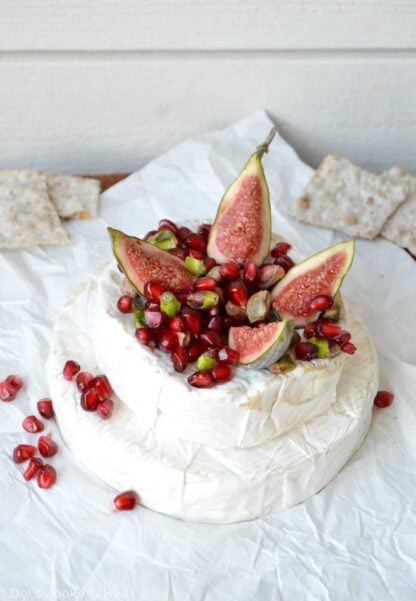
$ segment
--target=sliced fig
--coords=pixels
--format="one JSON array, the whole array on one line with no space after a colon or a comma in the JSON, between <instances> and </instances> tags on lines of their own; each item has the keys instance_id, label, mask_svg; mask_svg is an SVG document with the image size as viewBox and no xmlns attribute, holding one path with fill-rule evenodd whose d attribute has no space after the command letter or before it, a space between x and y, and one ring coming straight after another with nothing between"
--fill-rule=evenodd
<instances>
[{"instance_id":1,"label":"sliced fig","mask_svg":"<svg viewBox=\"0 0 416 601\"><path fill-rule=\"evenodd\" d=\"M247 306L247 316L250 323L253 323L264 320L266 316L269 311L271 299L270 291L269 293L267 290L260 290L251 296L248 301Z\"/></svg>"},{"instance_id":2,"label":"sliced fig","mask_svg":"<svg viewBox=\"0 0 416 601\"><path fill-rule=\"evenodd\" d=\"M144 284L151 282L163 285L164 288L174 292L191 287L197 278L189 272L181 259L138 238L129 236L118 230L112 228L108 228L112 241L113 252L121 269L134 288L143 295Z\"/></svg>"},{"instance_id":3,"label":"sliced fig","mask_svg":"<svg viewBox=\"0 0 416 601\"><path fill-rule=\"evenodd\" d=\"M231 327L229 331L228 345L239 353L239 363L251 368L259 369L268 367L275 363L285 354L289 347L291 342L294 327L292 319L286 319L280 322L273 322L264 324L257 327L244 326L236 327Z\"/></svg>"},{"instance_id":4,"label":"sliced fig","mask_svg":"<svg viewBox=\"0 0 416 601\"><path fill-rule=\"evenodd\" d=\"M251 156L238 177L227 189L222 199L209 235L207 249L208 255L220 264L232 260L242 264L248 261L253 261L257 266L261 265L268 254L271 238L271 213L269 192L261 160L264 153L268 151L269 146L275 135L276 131L274 127L265 142L259 146Z\"/></svg>"},{"instance_id":5,"label":"sliced fig","mask_svg":"<svg viewBox=\"0 0 416 601\"><path fill-rule=\"evenodd\" d=\"M354 239L334 245L316 254L296 265L276 284L272 291L272 307L282 318L291 317L295 323L295 327L300 327L318 318L320 312L314 312L310 305L311 301L320 295L326 295L335 296L341 285L344 278L352 263L354 255Z\"/></svg>"}]
</instances>

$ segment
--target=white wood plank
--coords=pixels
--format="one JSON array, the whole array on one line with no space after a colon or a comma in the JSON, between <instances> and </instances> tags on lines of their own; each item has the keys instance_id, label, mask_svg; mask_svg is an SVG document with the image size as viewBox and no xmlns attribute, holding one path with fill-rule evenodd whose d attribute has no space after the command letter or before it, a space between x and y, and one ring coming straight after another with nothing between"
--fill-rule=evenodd
<instances>
[{"instance_id":1,"label":"white wood plank","mask_svg":"<svg viewBox=\"0 0 416 601\"><path fill-rule=\"evenodd\" d=\"M336 151L370 168L380 170L398 163L414 171L416 152L416 89L413 85L416 59L378 60L279 60L264 58L235 57L218 60L203 58L89 62L61 61L36 63L0 62L1 109L0 114L0 166L51 169L75 173L133 170L190 134L223 124L264 106L275 119L281 131L305 160L316 166L325 154Z\"/></svg>"},{"instance_id":2,"label":"white wood plank","mask_svg":"<svg viewBox=\"0 0 416 601\"><path fill-rule=\"evenodd\" d=\"M416 5L413 0L289 0L168 0L96 0L0 0L0 50L125 50L240 49L355 48L415 48Z\"/></svg>"}]
</instances>

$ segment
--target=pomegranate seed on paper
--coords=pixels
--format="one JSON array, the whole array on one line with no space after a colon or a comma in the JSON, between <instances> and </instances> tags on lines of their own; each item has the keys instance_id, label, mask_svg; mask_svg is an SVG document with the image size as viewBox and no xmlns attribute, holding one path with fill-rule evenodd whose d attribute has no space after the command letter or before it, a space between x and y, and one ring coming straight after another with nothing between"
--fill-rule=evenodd
<instances>
[{"instance_id":1,"label":"pomegranate seed on paper","mask_svg":"<svg viewBox=\"0 0 416 601\"><path fill-rule=\"evenodd\" d=\"M378 391L374 399L374 405L380 408L385 408L389 406L393 403L394 398L394 394L390 392L385 390L380 390L382 391Z\"/></svg>"},{"instance_id":2,"label":"pomegranate seed on paper","mask_svg":"<svg viewBox=\"0 0 416 601\"><path fill-rule=\"evenodd\" d=\"M137 494L133 491L126 491L121 493L114 498L113 503L113 507L115 511L129 511L134 509L139 502L139 498Z\"/></svg>"}]
</instances>

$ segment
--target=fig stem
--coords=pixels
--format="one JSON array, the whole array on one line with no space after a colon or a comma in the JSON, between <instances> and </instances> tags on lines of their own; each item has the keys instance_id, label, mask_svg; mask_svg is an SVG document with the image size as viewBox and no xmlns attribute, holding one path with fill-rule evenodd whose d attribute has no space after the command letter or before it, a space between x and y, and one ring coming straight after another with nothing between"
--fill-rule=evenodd
<instances>
[{"instance_id":1,"label":"fig stem","mask_svg":"<svg viewBox=\"0 0 416 601\"><path fill-rule=\"evenodd\" d=\"M270 131L266 139L262 144L258 145L254 154L255 154L261 159L264 153L267 153L270 145L274 138L277 132L276 127L273 127Z\"/></svg>"}]
</instances>

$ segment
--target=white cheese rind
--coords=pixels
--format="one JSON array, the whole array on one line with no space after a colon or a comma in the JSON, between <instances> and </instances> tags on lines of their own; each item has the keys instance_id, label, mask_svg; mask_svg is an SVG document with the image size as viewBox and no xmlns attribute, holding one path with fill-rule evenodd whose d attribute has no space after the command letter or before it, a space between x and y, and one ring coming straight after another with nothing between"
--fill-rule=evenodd
<instances>
[{"instance_id":1,"label":"white cheese rind","mask_svg":"<svg viewBox=\"0 0 416 601\"><path fill-rule=\"evenodd\" d=\"M83 368L97 372L96 360L92 351L90 319L86 309L89 293L85 290L68 305L57 324L47 366L50 393L54 399L57 421L63 437L82 463L99 477L120 491L133 488L139 493L144 505L155 510L187 520L222 523L246 520L291 506L316 493L334 477L362 442L370 424L373 400L377 387L378 370L375 353L360 321L350 315L349 320L352 335L358 349L356 355L347 358L338 386L338 399L321 415L283 435L264 444L249 448L215 449L177 439L161 440L156 431L145 429L138 413L134 413L120 400L115 400L115 410L111 420L103 421L96 415L81 410L76 385L62 378L62 366L69 357L79 361Z\"/></svg>"},{"instance_id":2,"label":"white cheese rind","mask_svg":"<svg viewBox=\"0 0 416 601\"><path fill-rule=\"evenodd\" d=\"M116 393L135 412L139 414L144 427L156 429L159 436L169 438L176 437L217 448L244 447L255 446L282 434L324 412L336 400L336 388L345 358L343 354L330 360L322 360L299 364L295 370L283 376L272 375L266 370L257 370L238 367L235 376L230 382L210 389L196 389L189 386L185 378L196 368L189 366L186 372L179 374L175 372L167 355L144 346L135 339L131 315L121 315L116 306L120 291L121 276L114 263L97 276L91 295L91 314L94 324L93 342L98 364L110 380Z\"/></svg>"}]
</instances>

